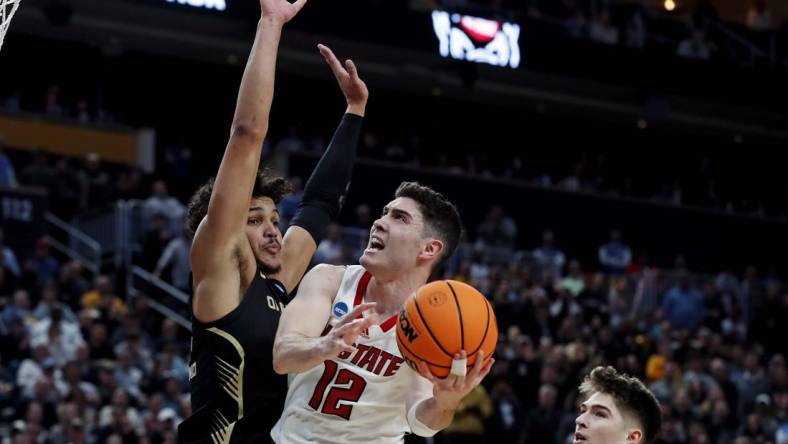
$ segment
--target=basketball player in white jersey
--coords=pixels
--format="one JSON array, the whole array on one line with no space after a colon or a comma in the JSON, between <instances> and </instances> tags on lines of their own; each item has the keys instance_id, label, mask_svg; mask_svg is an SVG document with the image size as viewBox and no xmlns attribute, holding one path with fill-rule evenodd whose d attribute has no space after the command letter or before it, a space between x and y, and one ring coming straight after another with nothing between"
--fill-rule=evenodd
<instances>
[{"instance_id":1,"label":"basketball player in white jersey","mask_svg":"<svg viewBox=\"0 0 788 444\"><path fill-rule=\"evenodd\" d=\"M456 355L457 369L445 379L435 378L423 362L419 368L422 377L405 364L396 344L396 322L407 298L426 283L434 267L451 255L459 242L462 227L457 209L444 197L426 186L405 182L397 189L395 196L372 226L369 244L360 259L360 266L318 265L304 277L297 295L283 313L275 341L273 361L275 372L291 374L284 412L270 435L276 444L327 443L402 443L407 432L429 437L449 425L460 400L489 373L493 359L486 360L480 350L475 366L465 375L465 352Z\"/></svg>"}]
</instances>

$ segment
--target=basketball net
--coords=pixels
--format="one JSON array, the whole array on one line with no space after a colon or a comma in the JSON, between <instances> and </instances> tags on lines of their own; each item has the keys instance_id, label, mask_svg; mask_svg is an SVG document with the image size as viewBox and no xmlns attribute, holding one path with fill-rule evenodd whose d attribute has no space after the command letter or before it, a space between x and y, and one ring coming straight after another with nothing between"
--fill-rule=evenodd
<instances>
[{"instance_id":1,"label":"basketball net","mask_svg":"<svg viewBox=\"0 0 788 444\"><path fill-rule=\"evenodd\" d=\"M18 7L21 0L0 0L0 50L2 47L3 41L10 24L12 18Z\"/></svg>"}]
</instances>

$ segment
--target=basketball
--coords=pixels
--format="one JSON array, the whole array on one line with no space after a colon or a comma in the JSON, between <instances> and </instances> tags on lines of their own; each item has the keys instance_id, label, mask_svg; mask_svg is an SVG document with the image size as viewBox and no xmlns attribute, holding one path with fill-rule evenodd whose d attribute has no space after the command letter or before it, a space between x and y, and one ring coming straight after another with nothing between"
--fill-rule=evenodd
<instances>
[{"instance_id":1,"label":"basketball","mask_svg":"<svg viewBox=\"0 0 788 444\"><path fill-rule=\"evenodd\" d=\"M429 367L433 375L444 379L450 372L453 356L463 350L467 352L467 368L469 372L476 361L479 351L483 349L485 361L492 356L498 339L498 329L495 315L492 306L480 292L471 286L458 281L444 280L430 283L423 286L411 297L407 300L403 309L400 313L397 325L397 343L403 357L410 367L417 371L419 362L424 361Z\"/></svg>"}]
</instances>

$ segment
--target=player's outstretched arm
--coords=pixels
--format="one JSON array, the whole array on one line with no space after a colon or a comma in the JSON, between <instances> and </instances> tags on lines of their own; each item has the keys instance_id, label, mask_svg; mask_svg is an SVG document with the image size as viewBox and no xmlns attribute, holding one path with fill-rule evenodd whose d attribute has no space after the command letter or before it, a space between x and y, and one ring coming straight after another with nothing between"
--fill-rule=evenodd
<instances>
[{"instance_id":1,"label":"player's outstretched arm","mask_svg":"<svg viewBox=\"0 0 788 444\"><path fill-rule=\"evenodd\" d=\"M461 400L477 386L489 372L495 360L490 358L485 364L484 352L479 350L474 366L467 375L458 375L453 372L443 379L435 377L430 371L428 366L422 361L419 366L420 375L432 383L432 396L408 404L408 422L413 432L421 436L431 436L450 425L452 421L454 413L459 405ZM462 351L454 358L462 363L460 367L464 370L465 366L466 352Z\"/></svg>"},{"instance_id":2,"label":"player's outstretched arm","mask_svg":"<svg viewBox=\"0 0 788 444\"><path fill-rule=\"evenodd\" d=\"M374 307L374 303L360 304L344 317L326 334L321 336L329 322L333 298L339 288L345 268L323 264L315 267L304 278L299 287L298 294L285 309L280 320L273 349L273 364L275 372L282 374L303 372L344 351L354 351L353 344L360 333L374 323L378 315L362 316L364 311Z\"/></svg>"},{"instance_id":3,"label":"player's outstretched arm","mask_svg":"<svg viewBox=\"0 0 788 444\"><path fill-rule=\"evenodd\" d=\"M242 287L241 283L249 281L255 272L253 253L246 240L244 228L246 223L249 204L260 160L263 140L266 136L273 93L276 58L283 25L293 18L304 5L307 0L298 0L291 4L286 0L260 0L261 14L253 46L244 72L239 91L228 143L215 180L206 216L195 233L191 255L191 260L195 281L195 293L194 312L201 321L209 321L219 319L238 305L238 288ZM249 276L241 277L238 269L248 270ZM204 293L211 297L201 297Z\"/></svg>"},{"instance_id":4,"label":"player's outstretched arm","mask_svg":"<svg viewBox=\"0 0 788 444\"><path fill-rule=\"evenodd\" d=\"M364 82L360 78L355 64L350 60L346 60L343 66L331 50L327 46L317 45L320 51L332 71L347 101L347 109L327 149L307 182L299 209L291 222L291 226L284 235L282 255L282 271L272 276L284 284L288 292L296 286L306 270L318 245L325 235L326 228L339 212L350 182L368 96L368 90Z\"/></svg>"}]
</instances>

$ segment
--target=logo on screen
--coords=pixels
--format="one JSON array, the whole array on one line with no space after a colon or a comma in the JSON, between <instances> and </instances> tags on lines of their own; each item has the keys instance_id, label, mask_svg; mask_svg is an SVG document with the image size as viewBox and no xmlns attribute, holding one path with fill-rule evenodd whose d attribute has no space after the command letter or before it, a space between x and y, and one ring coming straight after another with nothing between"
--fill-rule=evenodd
<instances>
[{"instance_id":1,"label":"logo on screen","mask_svg":"<svg viewBox=\"0 0 788 444\"><path fill-rule=\"evenodd\" d=\"M432 11L433 28L439 41L439 49L441 56L454 59L505 67L518 68L521 62L519 43L520 28L518 24L492 20L442 11Z\"/></svg>"},{"instance_id":2,"label":"logo on screen","mask_svg":"<svg viewBox=\"0 0 788 444\"><path fill-rule=\"evenodd\" d=\"M225 0L166 0L167 3L174 3L198 8L211 9L222 11L226 10L226 4Z\"/></svg>"}]
</instances>

